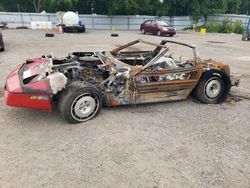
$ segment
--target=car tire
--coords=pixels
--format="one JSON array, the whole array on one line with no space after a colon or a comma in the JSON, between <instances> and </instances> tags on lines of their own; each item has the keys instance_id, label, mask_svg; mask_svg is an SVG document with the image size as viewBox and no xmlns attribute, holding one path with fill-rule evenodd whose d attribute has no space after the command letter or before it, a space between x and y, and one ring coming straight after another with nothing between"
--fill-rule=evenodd
<instances>
[{"instance_id":1,"label":"car tire","mask_svg":"<svg viewBox=\"0 0 250 188\"><path fill-rule=\"evenodd\" d=\"M116 33L113 33L112 32L111 37L117 37L120 36Z\"/></svg>"},{"instance_id":2,"label":"car tire","mask_svg":"<svg viewBox=\"0 0 250 188\"><path fill-rule=\"evenodd\" d=\"M102 97L100 92L95 86L85 82L74 82L64 90L60 96L58 106L60 112L64 119L68 122L73 124L85 122L95 117L99 112L102 106Z\"/></svg>"},{"instance_id":3,"label":"car tire","mask_svg":"<svg viewBox=\"0 0 250 188\"><path fill-rule=\"evenodd\" d=\"M5 51L3 39L1 35L0 36L0 51Z\"/></svg>"},{"instance_id":4,"label":"car tire","mask_svg":"<svg viewBox=\"0 0 250 188\"><path fill-rule=\"evenodd\" d=\"M146 34L145 30L143 28L141 31L142 34Z\"/></svg>"},{"instance_id":5,"label":"car tire","mask_svg":"<svg viewBox=\"0 0 250 188\"><path fill-rule=\"evenodd\" d=\"M77 31L79 33L85 33L86 30L84 26L83 28L78 28Z\"/></svg>"},{"instance_id":6,"label":"car tire","mask_svg":"<svg viewBox=\"0 0 250 188\"><path fill-rule=\"evenodd\" d=\"M168 36L172 37L175 35L171 34Z\"/></svg>"},{"instance_id":7,"label":"car tire","mask_svg":"<svg viewBox=\"0 0 250 188\"><path fill-rule=\"evenodd\" d=\"M47 33L46 32L45 37L54 37L54 33Z\"/></svg>"},{"instance_id":8,"label":"car tire","mask_svg":"<svg viewBox=\"0 0 250 188\"><path fill-rule=\"evenodd\" d=\"M203 103L210 104L218 104L224 102L227 98L228 97L231 86L231 82L230 78L224 71L216 70L210 70L203 73L203 74L194 90L193 91L193 96L201 102Z\"/></svg>"},{"instance_id":9,"label":"car tire","mask_svg":"<svg viewBox=\"0 0 250 188\"><path fill-rule=\"evenodd\" d=\"M157 31L156 35L159 36L161 36L161 31L159 31L161 30Z\"/></svg>"},{"instance_id":10,"label":"car tire","mask_svg":"<svg viewBox=\"0 0 250 188\"><path fill-rule=\"evenodd\" d=\"M5 51L4 43L2 43L0 49L0 51Z\"/></svg>"}]
</instances>

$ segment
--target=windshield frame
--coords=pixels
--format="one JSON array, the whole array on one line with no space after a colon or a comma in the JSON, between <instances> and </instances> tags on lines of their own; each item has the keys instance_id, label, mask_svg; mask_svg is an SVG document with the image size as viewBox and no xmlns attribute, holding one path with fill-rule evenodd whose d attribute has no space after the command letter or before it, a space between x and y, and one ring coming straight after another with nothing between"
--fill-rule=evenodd
<instances>
[{"instance_id":1,"label":"windshield frame","mask_svg":"<svg viewBox=\"0 0 250 188\"><path fill-rule=\"evenodd\" d=\"M169 46L164 44L171 43L183 46L190 48L193 52L193 59L196 67L198 63L198 54L196 50L196 46L180 42L167 40L163 40L164 43L160 44L143 40L142 39L138 39L127 44L121 46L111 51L107 51L105 54L105 56L109 61L117 66L122 66L129 67L132 69L139 69L139 71L135 73L135 75L141 72L146 69L150 66L161 57L169 50ZM134 45L138 43L141 43L157 47L158 49L159 47L159 52L152 60L142 67L137 67L129 65L121 61L116 58L116 54L122 50L129 47Z\"/></svg>"},{"instance_id":2,"label":"windshield frame","mask_svg":"<svg viewBox=\"0 0 250 188\"><path fill-rule=\"evenodd\" d=\"M163 20L156 20L157 25L164 26L165 26L169 27L170 25L167 21ZM163 23L165 24L162 24Z\"/></svg>"}]
</instances>

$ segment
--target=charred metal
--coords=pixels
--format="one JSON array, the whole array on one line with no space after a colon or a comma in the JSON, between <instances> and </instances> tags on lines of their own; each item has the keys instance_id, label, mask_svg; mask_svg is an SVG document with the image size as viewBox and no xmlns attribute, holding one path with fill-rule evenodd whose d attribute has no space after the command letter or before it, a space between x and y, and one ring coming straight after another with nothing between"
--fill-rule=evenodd
<instances>
[{"instance_id":1,"label":"charred metal","mask_svg":"<svg viewBox=\"0 0 250 188\"><path fill-rule=\"evenodd\" d=\"M202 61L197 57L196 46L174 41L163 41L159 44L141 40L140 39L122 46L109 52L75 52L64 58L54 58L50 56L42 56L49 61L46 73L42 72L49 80L51 88L52 94L58 93L75 81L81 81L90 83L96 86L102 92L105 97L105 105L112 106L127 104L157 102L169 100L177 100L186 98L194 88L204 70L216 69L224 71L230 75L229 67L211 60ZM194 58L182 64L170 56L166 55L169 50L168 43L172 43L190 48L193 52ZM148 44L156 48L152 51L121 51L138 43ZM36 76L29 82L37 81L41 75Z\"/></svg>"}]
</instances>

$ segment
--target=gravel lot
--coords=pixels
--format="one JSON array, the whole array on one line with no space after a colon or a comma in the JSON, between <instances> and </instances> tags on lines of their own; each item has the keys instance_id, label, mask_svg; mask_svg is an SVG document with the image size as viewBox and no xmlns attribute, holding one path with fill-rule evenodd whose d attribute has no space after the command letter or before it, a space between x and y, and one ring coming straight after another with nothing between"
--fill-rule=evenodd
<instances>
[{"instance_id":1,"label":"gravel lot","mask_svg":"<svg viewBox=\"0 0 250 188\"><path fill-rule=\"evenodd\" d=\"M250 187L250 64L250 42L243 42L240 35L216 34L209 34L205 37L200 37L198 33L186 32L182 31L175 37L169 39L196 44L203 59L212 58L231 66L231 71L241 75L241 87L231 89L233 94L239 96L240 101L225 103L218 105L206 105L195 102L192 98L179 102L109 108L103 108L100 114L94 119L86 123L75 125L67 124L60 116L58 112L48 113L26 109L9 108L4 104L2 88L0 90L0 187L120 187L147 187L151 188L172 187ZM149 35L141 35L138 31L131 32L121 31L118 38L110 38L110 31L89 31L84 34L71 34L57 35L53 38L44 38L44 31L20 30L4 30L3 34L6 46L6 51L0 54L0 87L3 88L6 75L18 64L24 62L26 58L35 57L52 52L57 57L64 56L69 52L76 51L107 50L138 38L142 38L157 42L166 38Z\"/></svg>"}]
</instances>

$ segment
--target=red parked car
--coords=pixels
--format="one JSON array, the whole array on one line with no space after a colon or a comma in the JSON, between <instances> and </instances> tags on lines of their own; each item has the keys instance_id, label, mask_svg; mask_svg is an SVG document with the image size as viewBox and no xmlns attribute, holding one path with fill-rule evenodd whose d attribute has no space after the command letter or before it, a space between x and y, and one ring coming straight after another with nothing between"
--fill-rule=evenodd
<instances>
[{"instance_id":1,"label":"red parked car","mask_svg":"<svg viewBox=\"0 0 250 188\"><path fill-rule=\"evenodd\" d=\"M141 24L140 29L140 30L142 33L143 34L149 33L154 34L160 36L164 35L168 35L172 37L173 36L176 34L176 29L173 27L169 25L170 24L166 22L161 20L148 20Z\"/></svg>"}]
</instances>

